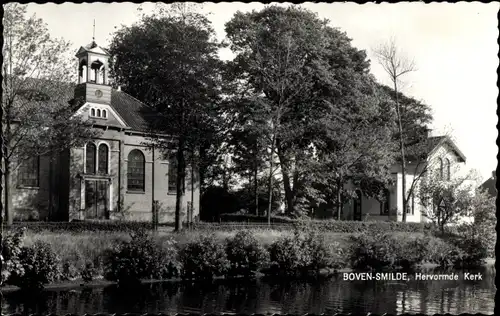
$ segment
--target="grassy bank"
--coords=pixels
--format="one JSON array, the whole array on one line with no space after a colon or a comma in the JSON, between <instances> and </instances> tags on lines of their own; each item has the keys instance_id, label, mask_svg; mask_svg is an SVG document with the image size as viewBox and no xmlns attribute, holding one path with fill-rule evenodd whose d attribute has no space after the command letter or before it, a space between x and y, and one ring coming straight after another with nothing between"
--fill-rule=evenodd
<instances>
[{"instance_id":1,"label":"grassy bank","mask_svg":"<svg viewBox=\"0 0 500 316\"><path fill-rule=\"evenodd\" d=\"M70 282L119 281L125 279L188 279L247 276L259 273L270 275L295 275L318 274L320 270L333 271L343 269L386 269L411 268L421 264L431 263L443 266L473 265L483 261L485 254L480 244L467 239L459 244L421 232L404 232L398 231L387 233L365 231L360 233L316 231L307 228L291 230L278 230L266 228L259 228L245 231L227 230L209 232L196 230L177 233L167 230L162 230L144 235L135 233L131 235L130 231L101 231L31 230L24 231L24 237L8 241L8 247L13 249L5 257L8 263L6 267L15 273L26 273L40 285ZM13 277L10 284L28 282L25 277ZM19 260L13 260L16 255Z\"/></svg>"}]
</instances>

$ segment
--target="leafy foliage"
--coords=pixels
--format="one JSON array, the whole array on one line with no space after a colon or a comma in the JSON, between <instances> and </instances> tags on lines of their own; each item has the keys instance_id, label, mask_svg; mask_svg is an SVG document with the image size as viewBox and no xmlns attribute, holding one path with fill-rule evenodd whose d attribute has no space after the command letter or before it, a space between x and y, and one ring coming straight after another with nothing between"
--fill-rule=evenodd
<instances>
[{"instance_id":1,"label":"leafy foliage","mask_svg":"<svg viewBox=\"0 0 500 316\"><path fill-rule=\"evenodd\" d=\"M2 259L1 281L0 285L4 284L8 280L12 274L19 275L24 274L24 270L20 257L23 245L23 241L25 234L25 228L21 228L17 230L7 234L3 236L2 243L2 251L1 255Z\"/></svg>"},{"instance_id":2,"label":"leafy foliage","mask_svg":"<svg viewBox=\"0 0 500 316\"><path fill-rule=\"evenodd\" d=\"M293 275L306 275L312 273L317 273L319 269L331 266L333 262L330 260L332 257L331 249L325 243L321 236L311 231L304 234L295 229L293 236L289 237L288 236L280 238L271 245L269 250L271 263L271 271L276 274Z\"/></svg>"},{"instance_id":3,"label":"leafy foliage","mask_svg":"<svg viewBox=\"0 0 500 316\"><path fill-rule=\"evenodd\" d=\"M32 245L34 246L21 248L19 259L22 269L12 273L8 281L9 284L16 285L23 289L41 289L45 285L55 281L60 277L60 268L59 259L50 244L39 241Z\"/></svg>"},{"instance_id":4,"label":"leafy foliage","mask_svg":"<svg viewBox=\"0 0 500 316\"><path fill-rule=\"evenodd\" d=\"M380 233L375 234L360 234L352 237L353 241L351 252L351 264L353 268L362 269L370 268L371 269L396 268L411 268L420 263L424 260L426 254L427 238L414 238L395 236L394 234Z\"/></svg>"},{"instance_id":5,"label":"leafy foliage","mask_svg":"<svg viewBox=\"0 0 500 316\"><path fill-rule=\"evenodd\" d=\"M143 279L156 279L169 278L176 274L175 265L176 254L170 249L165 249L161 247L144 231L139 231L132 234L132 241L123 242L116 248L110 251L106 255L107 259L106 278L112 280L117 281L122 284L137 284Z\"/></svg>"},{"instance_id":6,"label":"leafy foliage","mask_svg":"<svg viewBox=\"0 0 500 316\"><path fill-rule=\"evenodd\" d=\"M231 266L229 273L235 275L249 275L254 272L258 271L263 267L265 267L269 260L267 251L259 243L252 233L247 231L239 231L234 237L227 240L226 243L226 254Z\"/></svg>"},{"instance_id":7,"label":"leafy foliage","mask_svg":"<svg viewBox=\"0 0 500 316\"><path fill-rule=\"evenodd\" d=\"M215 277L224 275L229 270L229 262L225 250L224 245L217 240L214 235L205 235L192 242L187 243L180 251L179 256L179 260L182 266L182 273L183 277L188 279L192 278L207 279L211 279Z\"/></svg>"}]
</instances>

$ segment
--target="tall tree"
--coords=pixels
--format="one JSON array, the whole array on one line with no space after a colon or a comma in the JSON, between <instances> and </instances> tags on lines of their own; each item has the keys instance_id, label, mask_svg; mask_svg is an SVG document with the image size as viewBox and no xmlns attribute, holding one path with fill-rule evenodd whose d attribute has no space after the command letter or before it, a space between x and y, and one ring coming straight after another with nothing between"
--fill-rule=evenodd
<instances>
[{"instance_id":1,"label":"tall tree","mask_svg":"<svg viewBox=\"0 0 500 316\"><path fill-rule=\"evenodd\" d=\"M415 63L399 53L394 39L391 39L387 44L383 44L378 48L374 50L379 62L389 76L394 88L395 94L396 108L398 120L400 151L400 158L402 174L402 196L403 208L402 221L406 223L406 210L407 206L406 187L406 161L403 130L402 116L399 102L398 85L400 77L410 72L415 71Z\"/></svg>"},{"instance_id":2,"label":"tall tree","mask_svg":"<svg viewBox=\"0 0 500 316\"><path fill-rule=\"evenodd\" d=\"M175 217L175 226L176 232L182 228L183 201L185 193L186 161L190 160L189 155L195 153L194 149L206 144L207 135L213 132L213 119L217 114L217 105L220 98L220 72L221 64L217 54L221 45L215 38L215 33L206 17L179 5L150 16L145 16L136 24L130 27L124 27L115 33L110 46L110 52L115 59L112 65L112 71L117 82L127 92L155 108L160 114L151 125L151 131L171 136L171 139L151 137L150 143L163 150L167 156L175 153L177 168L177 191Z\"/></svg>"},{"instance_id":3,"label":"tall tree","mask_svg":"<svg viewBox=\"0 0 500 316\"><path fill-rule=\"evenodd\" d=\"M317 137L314 143L317 153L319 169L316 174L317 182L321 185L323 196L326 200L333 195L336 208L336 218L341 219L342 201L342 196L353 196L356 190L360 190L365 196L379 196L381 188L390 182L390 167L393 162L394 154L394 148L392 140L392 124L390 118L392 113L387 107L383 97L379 97L374 78L365 74L359 74L355 76L350 75L353 80L348 81L349 88L342 91L342 97L337 97L335 102L331 102L331 111L322 119L318 121ZM354 183L354 186L345 186L349 182Z\"/></svg>"},{"instance_id":4,"label":"tall tree","mask_svg":"<svg viewBox=\"0 0 500 316\"><path fill-rule=\"evenodd\" d=\"M13 219L10 188L12 172L29 157L51 155L65 149L83 144L88 138L96 136L98 132L92 129L90 123L83 121L80 116L75 116L75 110L82 104L80 100L73 100L73 84L76 74L69 55L69 43L51 37L44 22L34 16L26 17L26 6L11 3L4 6L4 42L3 51L4 61L2 69L2 109L4 114L2 119L3 145L4 205L7 224L11 224Z\"/></svg>"},{"instance_id":5,"label":"tall tree","mask_svg":"<svg viewBox=\"0 0 500 316\"><path fill-rule=\"evenodd\" d=\"M309 128L317 119L321 118L328 109L325 99L340 81L336 77L335 68L349 68L355 71L362 72L366 70L369 64L366 60L366 55L350 46L350 39L339 30L327 27L328 21L319 19L314 13L296 6L284 7L270 6L262 10L245 13L238 12L226 25L226 32L232 49L237 55L234 61L238 81L255 95L263 97L260 100L262 106L267 109L270 145L268 161L270 169L274 169L274 156L279 157L279 166L282 174L288 215L294 213L300 188L303 186L308 168L308 162L311 158L310 147L312 134ZM272 188L273 176L269 177L269 188Z\"/></svg>"}]
</instances>

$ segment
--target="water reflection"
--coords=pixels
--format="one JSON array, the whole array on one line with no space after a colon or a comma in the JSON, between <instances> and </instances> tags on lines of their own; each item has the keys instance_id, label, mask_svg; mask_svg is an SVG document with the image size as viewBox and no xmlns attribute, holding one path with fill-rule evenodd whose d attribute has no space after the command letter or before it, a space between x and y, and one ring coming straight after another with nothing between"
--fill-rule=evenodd
<instances>
[{"instance_id":1,"label":"water reflection","mask_svg":"<svg viewBox=\"0 0 500 316\"><path fill-rule=\"evenodd\" d=\"M330 314L338 312L357 314L371 312L379 314L420 313L430 314L439 313L478 313L492 314L494 309L495 283L495 270L492 265L479 270L483 275L483 281L413 281L408 282L356 281L344 281L339 277L318 281L297 281L261 280L187 284L169 283L145 285L131 289L123 289L116 286L101 288L84 288L73 290L48 290L41 293L28 295L21 292L5 293L1 313L40 314L54 313L60 315L66 314L105 313L231 313L258 314L273 313L286 314L325 313Z\"/></svg>"}]
</instances>

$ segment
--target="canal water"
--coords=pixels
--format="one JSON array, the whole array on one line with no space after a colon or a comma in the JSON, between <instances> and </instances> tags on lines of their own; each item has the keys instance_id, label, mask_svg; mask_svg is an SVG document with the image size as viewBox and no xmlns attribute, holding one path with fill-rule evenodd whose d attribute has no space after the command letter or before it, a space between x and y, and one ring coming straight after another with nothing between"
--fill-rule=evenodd
<instances>
[{"instance_id":1,"label":"canal water","mask_svg":"<svg viewBox=\"0 0 500 316\"><path fill-rule=\"evenodd\" d=\"M100 288L83 288L60 290L46 290L38 294L26 294L19 291L3 294L2 314L18 313L27 315L32 313L45 314L54 313L58 315L70 314L101 313L238 313L251 314L256 313L303 314L307 313L322 314L346 313L365 314L369 312L380 314L419 313L429 314L440 313L474 313L493 314L495 303L495 267L490 265L475 270L459 271L449 271L433 270L424 273L447 274L453 272L459 275L459 281L421 281L413 279L408 281L344 281L342 275L326 279L313 281L257 280L218 281L211 284L162 283L150 284L131 289L122 289L114 285ZM480 273L482 280L463 280L464 272Z\"/></svg>"}]
</instances>

